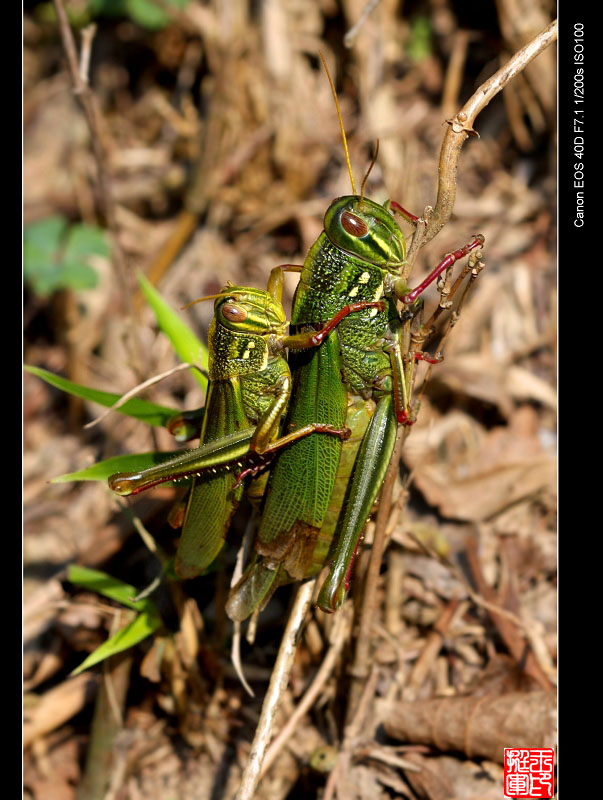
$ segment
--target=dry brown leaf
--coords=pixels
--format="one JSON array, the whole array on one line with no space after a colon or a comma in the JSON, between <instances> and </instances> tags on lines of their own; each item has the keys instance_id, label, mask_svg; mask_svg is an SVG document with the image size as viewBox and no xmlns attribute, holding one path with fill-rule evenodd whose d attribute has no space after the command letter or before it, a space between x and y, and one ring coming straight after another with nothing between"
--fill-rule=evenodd
<instances>
[{"instance_id":1,"label":"dry brown leaf","mask_svg":"<svg viewBox=\"0 0 603 800\"><path fill-rule=\"evenodd\" d=\"M39 635L53 622L57 615L60 602L65 600L66 596L61 583L57 578L46 582L34 591L26 595L23 607L23 638L25 643L29 642Z\"/></svg>"},{"instance_id":2,"label":"dry brown leaf","mask_svg":"<svg viewBox=\"0 0 603 800\"><path fill-rule=\"evenodd\" d=\"M497 427L487 432L465 415L452 413L426 430L417 430L418 438L411 437L404 454L406 462L414 471L415 483L430 504L438 507L444 517L476 522L483 521L521 500L546 490L554 493L556 484L556 463L553 457L545 452L538 434L538 418L534 410L527 406L519 409L512 415L508 427Z\"/></svg>"},{"instance_id":3,"label":"dry brown leaf","mask_svg":"<svg viewBox=\"0 0 603 800\"><path fill-rule=\"evenodd\" d=\"M353 765L341 783L341 788L345 797L352 797L356 800L385 800L391 796L384 790L381 784L379 772L364 765Z\"/></svg>"},{"instance_id":4,"label":"dry brown leaf","mask_svg":"<svg viewBox=\"0 0 603 800\"><path fill-rule=\"evenodd\" d=\"M405 776L419 796L428 800L500 800L503 789L503 770L499 765L486 762L479 764L460 760L449 756L428 757L412 752L404 757L421 768L420 772L406 771Z\"/></svg>"},{"instance_id":5,"label":"dry brown leaf","mask_svg":"<svg viewBox=\"0 0 603 800\"><path fill-rule=\"evenodd\" d=\"M505 385L506 370L503 366L480 354L457 355L448 361L444 361L433 374L433 383L442 382L452 391L460 395L465 395L497 406L504 417L510 417L514 408L511 394Z\"/></svg>"},{"instance_id":6,"label":"dry brown leaf","mask_svg":"<svg viewBox=\"0 0 603 800\"><path fill-rule=\"evenodd\" d=\"M454 481L449 475L444 474L442 469L432 465L418 469L415 473L415 483L430 504L438 507L443 516L454 519L460 519L478 522L486 519L522 499L536 494L543 489L554 485L556 478L556 464L551 458L545 456L522 463L503 465L468 479Z\"/></svg>"},{"instance_id":7,"label":"dry brown leaf","mask_svg":"<svg viewBox=\"0 0 603 800\"><path fill-rule=\"evenodd\" d=\"M482 757L502 764L504 760L504 747L550 747L556 745L556 699L554 693L537 690L529 692L511 692L503 695L497 694L475 695L419 701L412 703L399 703L391 707L383 721L386 732L391 736L403 742L432 745L443 751L462 751L470 758Z\"/></svg>"},{"instance_id":8,"label":"dry brown leaf","mask_svg":"<svg viewBox=\"0 0 603 800\"><path fill-rule=\"evenodd\" d=\"M554 410L557 408L557 393L549 383L528 370L516 365L506 366L495 362L488 356L481 354L465 354L455 356L448 361L444 361L433 376L433 383L442 382L452 391L460 395L466 395L496 405L504 417L509 417L516 411L513 401L532 400Z\"/></svg>"},{"instance_id":9,"label":"dry brown leaf","mask_svg":"<svg viewBox=\"0 0 603 800\"><path fill-rule=\"evenodd\" d=\"M93 698L98 684L97 676L84 673L69 679L49 690L41 696L35 698L36 702L26 711L23 727L23 742L25 748L36 739L59 727L76 714Z\"/></svg>"},{"instance_id":10,"label":"dry brown leaf","mask_svg":"<svg viewBox=\"0 0 603 800\"><path fill-rule=\"evenodd\" d=\"M32 793L35 800L76 800L76 790L74 786L66 780L59 778L54 775L46 779L34 779L26 782L25 784L28 790Z\"/></svg>"}]
</instances>

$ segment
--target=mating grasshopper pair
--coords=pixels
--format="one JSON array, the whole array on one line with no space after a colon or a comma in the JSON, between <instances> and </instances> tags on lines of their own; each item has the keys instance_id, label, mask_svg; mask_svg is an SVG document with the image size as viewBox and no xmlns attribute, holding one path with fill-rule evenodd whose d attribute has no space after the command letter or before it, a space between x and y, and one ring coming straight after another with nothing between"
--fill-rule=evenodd
<instances>
[{"instance_id":1,"label":"mating grasshopper pair","mask_svg":"<svg viewBox=\"0 0 603 800\"><path fill-rule=\"evenodd\" d=\"M421 293L457 260L481 248L485 238L479 234L469 244L446 256L418 287L409 292L400 273L406 262L406 240L392 213L396 212L415 224L418 219L393 201L382 206L363 197L367 174L357 196L336 90L323 60L335 101L353 194L333 200L324 217L324 228L301 267L287 265L273 269L267 292L241 287L228 287L216 297L215 317L209 332L210 383L200 436L201 447L141 473L112 475L110 486L120 494L130 494L174 478L196 475L184 513L183 532L176 558L176 570L183 578L199 575L217 556L242 493L241 476L253 476L270 461L270 475L254 480L249 493L263 501L253 558L228 599L226 611L233 620L242 620L265 606L277 586L317 574L327 562L330 568L317 600L324 611L335 611L343 603L363 529L378 494L392 456L399 424L412 424L411 397L415 359L425 357L411 348L408 322L415 316ZM292 334L288 336L281 301L283 271L301 271L291 316ZM189 420L181 417L176 424L185 430ZM291 373L282 353L288 347ZM402 315L397 311L397 300L403 303ZM278 438L285 412L283 435ZM244 470L237 478L233 469Z\"/></svg>"},{"instance_id":2,"label":"mating grasshopper pair","mask_svg":"<svg viewBox=\"0 0 603 800\"><path fill-rule=\"evenodd\" d=\"M398 425L413 422L410 401L414 361L424 356L403 345L403 318L415 315L420 293L458 259L481 247L483 236L447 256L414 291L408 291L399 273L407 255L404 237L389 207L411 218L397 203L381 205L355 194L335 200L325 214L324 229L301 268L287 265L273 269L267 291L229 285L216 297L215 316L209 331L210 382L200 435L200 447L140 473L112 475L108 483L119 495L133 494L165 481L195 476L184 513L183 531L176 559L176 571L183 579L197 576L209 566L222 547L230 521L243 492L242 480L253 477L248 492L257 499L265 498L252 561L228 599L227 613L239 621L264 606L278 585L314 575L329 561L330 568L317 602L326 611L335 611L343 602L362 531L381 486L393 452ZM281 301L283 272L302 270L295 295L289 336ZM184 415L173 424L172 430L187 430L194 418ZM270 478L254 476L270 463ZM401 315L397 312L396 299L405 305ZM291 372L282 352L288 348Z\"/></svg>"}]
</instances>

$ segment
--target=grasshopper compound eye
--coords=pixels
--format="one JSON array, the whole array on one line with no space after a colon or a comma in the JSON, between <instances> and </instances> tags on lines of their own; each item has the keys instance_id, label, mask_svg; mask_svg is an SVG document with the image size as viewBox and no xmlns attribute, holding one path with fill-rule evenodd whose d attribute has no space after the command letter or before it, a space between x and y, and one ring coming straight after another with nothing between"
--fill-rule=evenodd
<instances>
[{"instance_id":1,"label":"grasshopper compound eye","mask_svg":"<svg viewBox=\"0 0 603 800\"><path fill-rule=\"evenodd\" d=\"M341 215L341 222L343 229L350 235L359 238L365 236L368 232L368 227L364 221L355 215L348 211L344 211Z\"/></svg>"},{"instance_id":2,"label":"grasshopper compound eye","mask_svg":"<svg viewBox=\"0 0 603 800\"><path fill-rule=\"evenodd\" d=\"M242 322L246 320L248 316L247 310L231 302L227 301L223 305L221 311L223 316L229 321L235 323Z\"/></svg>"}]
</instances>

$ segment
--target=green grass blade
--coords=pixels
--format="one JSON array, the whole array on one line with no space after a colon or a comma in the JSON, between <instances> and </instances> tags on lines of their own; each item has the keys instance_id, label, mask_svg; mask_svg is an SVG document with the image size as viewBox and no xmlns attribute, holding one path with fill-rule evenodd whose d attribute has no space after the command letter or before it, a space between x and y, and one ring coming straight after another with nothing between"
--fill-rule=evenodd
<instances>
[{"instance_id":1,"label":"green grass blade","mask_svg":"<svg viewBox=\"0 0 603 800\"><path fill-rule=\"evenodd\" d=\"M108 598L116 601L127 607L140 612L144 611L157 613L155 605L151 599L147 598L134 602L133 598L139 594L139 589L101 571L75 564L68 566L67 578L70 582L85 589L96 592Z\"/></svg>"},{"instance_id":2,"label":"green grass blade","mask_svg":"<svg viewBox=\"0 0 603 800\"><path fill-rule=\"evenodd\" d=\"M147 301L155 313L160 329L167 335L178 355L182 361L197 364L203 369L208 370L208 350L184 321L174 312L157 291L143 275L139 274L137 278ZM203 389L207 390L207 379L198 370L192 369L192 373Z\"/></svg>"},{"instance_id":3,"label":"green grass blade","mask_svg":"<svg viewBox=\"0 0 603 800\"><path fill-rule=\"evenodd\" d=\"M133 599L138 593L137 589L103 572L78 565L70 565L68 569L68 580L74 584L95 592L118 602L127 607L139 612L138 616L117 633L101 645L82 662L71 674L75 675L111 656L130 648L149 636L163 624L154 602L148 596L134 603Z\"/></svg>"},{"instance_id":4,"label":"green grass blade","mask_svg":"<svg viewBox=\"0 0 603 800\"><path fill-rule=\"evenodd\" d=\"M77 668L72 671L71 676L75 676L94 665L116 654L124 651L132 647L152 634L163 624L158 614L145 611L140 614L115 635L110 638L89 655Z\"/></svg>"},{"instance_id":5,"label":"green grass blade","mask_svg":"<svg viewBox=\"0 0 603 800\"><path fill-rule=\"evenodd\" d=\"M156 451L136 454L129 454L116 456L94 464L91 466L75 472L59 476L51 480L51 483L57 483L83 481L105 481L112 475L119 472L137 472L159 464L171 458L184 452L183 450L159 452ZM173 482L165 482L166 487L175 483Z\"/></svg>"},{"instance_id":6,"label":"green grass blade","mask_svg":"<svg viewBox=\"0 0 603 800\"><path fill-rule=\"evenodd\" d=\"M26 371L37 376L51 385L68 393L97 403L106 407L111 407L120 399L120 395L86 387L71 381L41 368L28 365L23 365ZM132 398L115 410L119 413L132 417L152 426L161 427L165 426L170 417L178 413L178 409L170 408L151 403L139 398Z\"/></svg>"}]
</instances>

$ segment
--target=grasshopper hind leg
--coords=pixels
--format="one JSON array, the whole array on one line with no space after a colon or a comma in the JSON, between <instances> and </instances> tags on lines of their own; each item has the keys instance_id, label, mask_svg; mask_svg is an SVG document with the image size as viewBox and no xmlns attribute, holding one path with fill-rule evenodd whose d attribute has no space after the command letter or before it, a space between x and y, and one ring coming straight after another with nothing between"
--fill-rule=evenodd
<instances>
[{"instance_id":1,"label":"grasshopper hind leg","mask_svg":"<svg viewBox=\"0 0 603 800\"><path fill-rule=\"evenodd\" d=\"M356 459L353 473L344 504L343 514L339 521L335 535L337 544L333 560L330 566L329 572L320 590L317 604L323 611L332 612L338 609L344 601L348 586L350 573L357 551L360 538L387 471L395 445L397 430L397 422L392 395L386 395L379 400Z\"/></svg>"}]
</instances>

